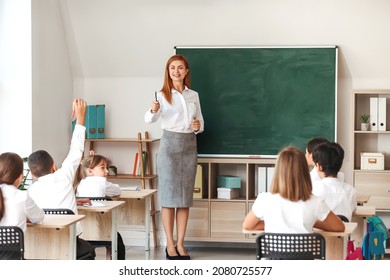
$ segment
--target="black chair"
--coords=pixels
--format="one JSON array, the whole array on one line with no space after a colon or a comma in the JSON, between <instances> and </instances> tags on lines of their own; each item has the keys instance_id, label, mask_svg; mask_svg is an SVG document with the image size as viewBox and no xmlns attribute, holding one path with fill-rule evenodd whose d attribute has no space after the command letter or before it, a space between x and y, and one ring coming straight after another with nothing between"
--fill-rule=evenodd
<instances>
[{"instance_id":1,"label":"black chair","mask_svg":"<svg viewBox=\"0 0 390 280\"><path fill-rule=\"evenodd\" d=\"M0 260L24 260L24 232L19 227L15 226L0 226Z\"/></svg>"},{"instance_id":2,"label":"black chair","mask_svg":"<svg viewBox=\"0 0 390 280\"><path fill-rule=\"evenodd\" d=\"M257 249L256 256L258 260L262 259L283 260L314 260L316 259L325 260L326 244L325 238L321 235L317 233L299 234L264 233L262 233L256 238Z\"/></svg>"},{"instance_id":3,"label":"black chair","mask_svg":"<svg viewBox=\"0 0 390 280\"><path fill-rule=\"evenodd\" d=\"M45 214L50 215L72 215L76 214L70 209L64 208L44 208L43 210ZM87 260L94 259L94 257L91 253L87 253L85 254L76 258L79 260ZM77 239L77 242L79 242L79 239ZM83 240L82 242L84 242Z\"/></svg>"},{"instance_id":4,"label":"black chair","mask_svg":"<svg viewBox=\"0 0 390 280\"><path fill-rule=\"evenodd\" d=\"M349 222L349 220L346 216L342 215L336 215L344 222Z\"/></svg>"},{"instance_id":5,"label":"black chair","mask_svg":"<svg viewBox=\"0 0 390 280\"><path fill-rule=\"evenodd\" d=\"M64 208L44 208L43 210L45 214L52 215L73 215L75 214L72 210Z\"/></svg>"}]
</instances>

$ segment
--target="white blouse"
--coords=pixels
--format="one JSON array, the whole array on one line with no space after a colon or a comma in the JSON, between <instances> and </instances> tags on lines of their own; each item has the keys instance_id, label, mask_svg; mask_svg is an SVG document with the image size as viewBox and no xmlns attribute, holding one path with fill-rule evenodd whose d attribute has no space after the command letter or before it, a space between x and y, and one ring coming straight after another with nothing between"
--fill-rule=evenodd
<instances>
[{"instance_id":1,"label":"white blouse","mask_svg":"<svg viewBox=\"0 0 390 280\"><path fill-rule=\"evenodd\" d=\"M108 182L105 177L97 176L89 176L79 182L80 183L77 188L77 197L103 197L108 196L110 197L120 195L121 189L119 185Z\"/></svg>"},{"instance_id":2,"label":"white blouse","mask_svg":"<svg viewBox=\"0 0 390 280\"><path fill-rule=\"evenodd\" d=\"M44 219L44 213L42 209L38 207L28 194L27 191L18 190L14 185L1 184L0 187L4 198L5 210L3 218L0 221L0 226L17 226L25 232L26 230L26 222L27 218L31 223L42 223Z\"/></svg>"},{"instance_id":3,"label":"white blouse","mask_svg":"<svg viewBox=\"0 0 390 280\"><path fill-rule=\"evenodd\" d=\"M160 104L159 112L153 113L149 110L145 113L145 123L151 123L156 122L161 116L161 128L168 131L186 133L192 133L194 132L191 126L192 120L195 118L200 121L200 130L194 133L201 133L204 129L204 121L201 110L199 97L197 92L185 87L183 94L173 89L172 90L172 104L169 104L163 96L162 92L157 92L157 99Z\"/></svg>"}]
</instances>

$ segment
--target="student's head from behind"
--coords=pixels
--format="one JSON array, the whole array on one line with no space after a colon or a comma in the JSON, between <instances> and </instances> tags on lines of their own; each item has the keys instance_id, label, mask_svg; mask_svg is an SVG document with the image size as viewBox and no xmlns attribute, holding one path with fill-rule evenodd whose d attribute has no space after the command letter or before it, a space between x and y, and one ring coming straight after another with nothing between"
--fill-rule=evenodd
<instances>
[{"instance_id":1,"label":"student's head from behind","mask_svg":"<svg viewBox=\"0 0 390 280\"><path fill-rule=\"evenodd\" d=\"M23 160L20 156L15 153L13 153L8 152L0 155L0 184L4 184L13 185L17 187L21 182L23 178L23 171L24 167L23 164Z\"/></svg>"},{"instance_id":2,"label":"student's head from behind","mask_svg":"<svg viewBox=\"0 0 390 280\"><path fill-rule=\"evenodd\" d=\"M317 168L325 174L325 177L336 177L342 166L344 157L344 150L338 143L332 142L330 143L324 143L317 146L314 150L313 155L313 159L315 163Z\"/></svg>"},{"instance_id":3,"label":"student's head from behind","mask_svg":"<svg viewBox=\"0 0 390 280\"><path fill-rule=\"evenodd\" d=\"M56 169L53 159L49 153L43 150L39 150L37 151L32 153L28 158L28 165L32 175L34 178L38 178L54 172Z\"/></svg>"},{"instance_id":4,"label":"student's head from behind","mask_svg":"<svg viewBox=\"0 0 390 280\"><path fill-rule=\"evenodd\" d=\"M306 144L306 152L305 156L307 161L307 164L312 167L315 167L315 163L314 163L312 155L315 148L317 146L323 143L329 143L329 141L325 138L321 137L317 137L312 139Z\"/></svg>"},{"instance_id":5,"label":"student's head from behind","mask_svg":"<svg viewBox=\"0 0 390 280\"><path fill-rule=\"evenodd\" d=\"M271 187L271 193L277 193L284 198L293 201L300 201L298 200L306 201L311 197L312 191L312 184L310 176L309 169L304 153L296 147L289 146L283 149L278 155L274 173L274 176Z\"/></svg>"}]
</instances>

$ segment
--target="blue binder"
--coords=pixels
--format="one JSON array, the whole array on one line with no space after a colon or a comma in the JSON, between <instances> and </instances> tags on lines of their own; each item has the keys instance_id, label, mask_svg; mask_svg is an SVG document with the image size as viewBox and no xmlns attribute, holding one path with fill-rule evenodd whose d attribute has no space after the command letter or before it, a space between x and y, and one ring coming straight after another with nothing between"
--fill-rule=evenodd
<instances>
[{"instance_id":1,"label":"blue binder","mask_svg":"<svg viewBox=\"0 0 390 280\"><path fill-rule=\"evenodd\" d=\"M97 109L96 105L87 105L85 122L86 132L86 138L89 139L96 139L97 137Z\"/></svg>"},{"instance_id":2,"label":"blue binder","mask_svg":"<svg viewBox=\"0 0 390 280\"><path fill-rule=\"evenodd\" d=\"M101 105L96 105L97 117L97 137L95 138L104 139L105 137L105 105L103 104L99 104Z\"/></svg>"}]
</instances>

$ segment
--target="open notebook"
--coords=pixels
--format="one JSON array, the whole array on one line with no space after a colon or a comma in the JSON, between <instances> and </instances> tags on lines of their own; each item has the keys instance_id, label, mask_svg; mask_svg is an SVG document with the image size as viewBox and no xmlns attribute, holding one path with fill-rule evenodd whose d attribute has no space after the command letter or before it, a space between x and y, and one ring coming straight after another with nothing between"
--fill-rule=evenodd
<instances>
[{"instance_id":1,"label":"open notebook","mask_svg":"<svg viewBox=\"0 0 390 280\"><path fill-rule=\"evenodd\" d=\"M141 187L139 186L121 186L121 190L124 191L140 191L141 189Z\"/></svg>"}]
</instances>

